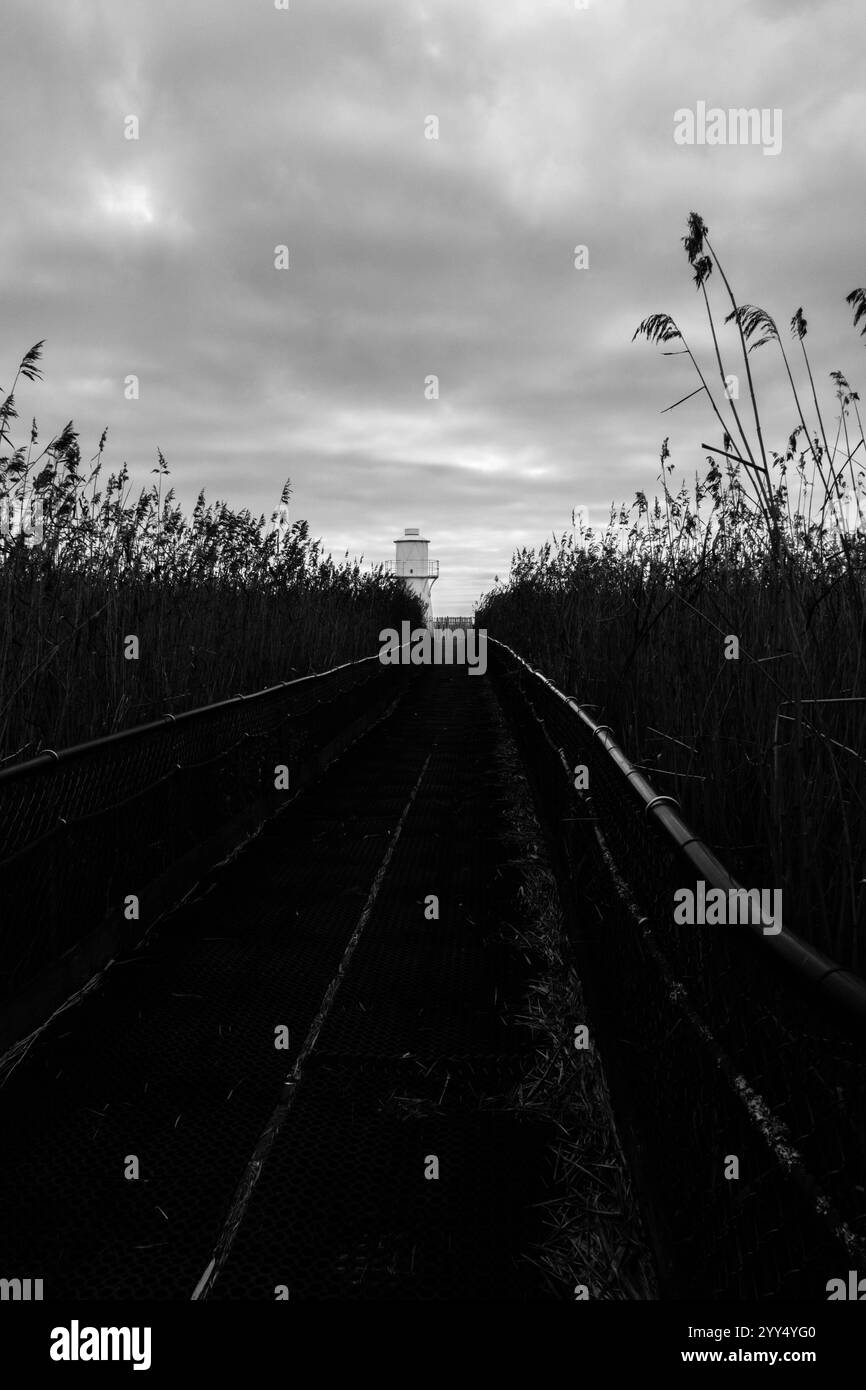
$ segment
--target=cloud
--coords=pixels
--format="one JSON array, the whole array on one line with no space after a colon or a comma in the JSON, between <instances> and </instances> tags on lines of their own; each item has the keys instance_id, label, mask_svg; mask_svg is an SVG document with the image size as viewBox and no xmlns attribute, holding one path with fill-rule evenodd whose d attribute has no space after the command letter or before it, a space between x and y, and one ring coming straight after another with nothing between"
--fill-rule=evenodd
<instances>
[{"instance_id":1,"label":"cloud","mask_svg":"<svg viewBox=\"0 0 866 1390\"><path fill-rule=\"evenodd\" d=\"M653 309L668 309L706 354L706 327L679 240L692 207L704 215L739 297L763 304L784 323L802 302L822 375L840 366L856 385L862 354L843 295L866 279L860 246L864 97L857 68L866 18L846 4L746 3L714 11L682 1L592 0L584 12L561 0L293 3L288 13L242 0L11 1L6 10L2 63L4 173L12 211L0 228L0 380L34 340L46 338L45 384L21 395L22 418L35 413L45 433L74 416L86 450L108 423L111 464L126 460L144 483L159 443L187 502L201 489L269 514L290 474L295 508L332 549L387 559L405 525L422 525L443 568L435 596L439 611L467 611L518 546L538 544L582 503L601 516L610 502L653 487L662 436L688 475L698 466L714 421L699 398L667 416L661 410L696 385L685 362L630 341L637 322ZM673 112L695 103L782 108L784 151L772 160L753 147L676 147ZM757 368L778 443L794 422L770 355ZM123 400L127 373L141 376L140 401ZM290 269L274 269L275 247L289 246ZM589 269L574 269L575 245L589 247ZM440 379L439 400L424 399L429 374ZM128 116L139 119L139 140L123 138ZM429 115L439 119L439 140L424 138Z\"/></svg>"}]
</instances>

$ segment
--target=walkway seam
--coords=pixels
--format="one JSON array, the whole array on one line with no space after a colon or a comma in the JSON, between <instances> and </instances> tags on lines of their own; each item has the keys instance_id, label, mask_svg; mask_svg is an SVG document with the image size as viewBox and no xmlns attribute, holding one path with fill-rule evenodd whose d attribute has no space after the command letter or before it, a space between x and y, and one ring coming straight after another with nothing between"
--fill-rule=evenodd
<instances>
[{"instance_id":1,"label":"walkway seam","mask_svg":"<svg viewBox=\"0 0 866 1390\"><path fill-rule=\"evenodd\" d=\"M435 742L424 763L401 814L390 843L376 873L362 911L334 975L326 990L318 1011L311 1024L291 1072L284 1083L281 1097L260 1137L236 1190L227 1218L211 1259L191 1296L191 1302L207 1298L229 1254L274 1141L297 1096L303 1069L314 1048L360 938L368 922L407 818L414 803L436 747Z\"/></svg>"}]
</instances>

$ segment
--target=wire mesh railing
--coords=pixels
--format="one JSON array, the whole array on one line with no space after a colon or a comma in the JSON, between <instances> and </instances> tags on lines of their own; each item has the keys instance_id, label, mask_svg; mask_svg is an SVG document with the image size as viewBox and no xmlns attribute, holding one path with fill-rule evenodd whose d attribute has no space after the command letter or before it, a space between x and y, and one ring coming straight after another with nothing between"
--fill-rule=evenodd
<instances>
[{"instance_id":1,"label":"wire mesh railing","mask_svg":"<svg viewBox=\"0 0 866 1390\"><path fill-rule=\"evenodd\" d=\"M674 919L674 892L739 888L715 855L687 826L671 798L660 796L592 717L502 643L489 639L490 666L535 787L569 909L593 1027L605 1061L619 1121L655 1247L663 1292L670 1297L826 1299L828 1281L856 1268L866 1274L866 985L786 930L765 934L762 925L678 925Z\"/></svg>"},{"instance_id":2,"label":"wire mesh railing","mask_svg":"<svg viewBox=\"0 0 866 1390\"><path fill-rule=\"evenodd\" d=\"M323 769L336 754L386 710L411 678L411 666L386 667L374 656L250 695L237 697L35 759L0 772L0 954L4 964L0 993L0 1042L21 1035L82 984L120 948L140 938L151 923L193 886L200 874Z\"/></svg>"}]
</instances>

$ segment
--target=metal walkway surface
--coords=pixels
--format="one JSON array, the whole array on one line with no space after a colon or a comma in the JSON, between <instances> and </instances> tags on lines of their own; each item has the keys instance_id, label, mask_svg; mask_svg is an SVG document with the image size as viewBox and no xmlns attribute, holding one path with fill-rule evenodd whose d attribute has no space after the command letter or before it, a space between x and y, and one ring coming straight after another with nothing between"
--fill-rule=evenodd
<instances>
[{"instance_id":1,"label":"metal walkway surface","mask_svg":"<svg viewBox=\"0 0 866 1390\"><path fill-rule=\"evenodd\" d=\"M57 1015L0 1087L0 1250L4 1269L44 1280L45 1299L522 1298L539 1296L535 1270L525 1256L539 1232L549 1133L504 1105L528 1042L509 1022L525 985L523 960L496 937L513 904L515 881L502 849L501 818L510 793L494 769L503 727L487 680L447 666L423 672L393 714L202 884L194 898L164 919L135 952L113 963L82 1000Z\"/></svg>"}]
</instances>

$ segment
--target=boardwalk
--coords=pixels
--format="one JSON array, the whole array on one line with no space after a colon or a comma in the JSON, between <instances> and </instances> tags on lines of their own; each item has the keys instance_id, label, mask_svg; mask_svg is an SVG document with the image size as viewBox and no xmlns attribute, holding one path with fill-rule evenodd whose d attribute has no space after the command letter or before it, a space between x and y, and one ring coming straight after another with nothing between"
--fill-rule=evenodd
<instances>
[{"instance_id":1,"label":"boardwalk","mask_svg":"<svg viewBox=\"0 0 866 1390\"><path fill-rule=\"evenodd\" d=\"M686 886L737 885L719 859L593 718L500 642L487 677L454 666L394 667L370 658L44 758L0 774L6 971L0 1020L12 1042L0 1059L0 1278L41 1281L49 1300L497 1299L822 1298L832 1279L863 1262L862 1105L866 986L783 925L699 929L671 911ZM130 924L121 910L135 884L144 915ZM529 909L531 875L545 880ZM292 768L285 793L272 774Z\"/></svg>"},{"instance_id":2,"label":"boardwalk","mask_svg":"<svg viewBox=\"0 0 866 1390\"><path fill-rule=\"evenodd\" d=\"M40 1275L53 1298L319 1297L517 1297L538 1295L533 1267L523 1257L538 1236L547 1128L519 1120L501 1101L518 1073L527 1040L505 1021L523 986L520 957L493 938L511 910L513 885L499 831L507 790L495 769L504 729L487 682L441 667L416 683L393 718L355 747L316 785L164 922L146 945L107 971L99 989L51 1024L0 1092L4 1142L0 1159L0 1222L5 1266Z\"/></svg>"}]
</instances>

